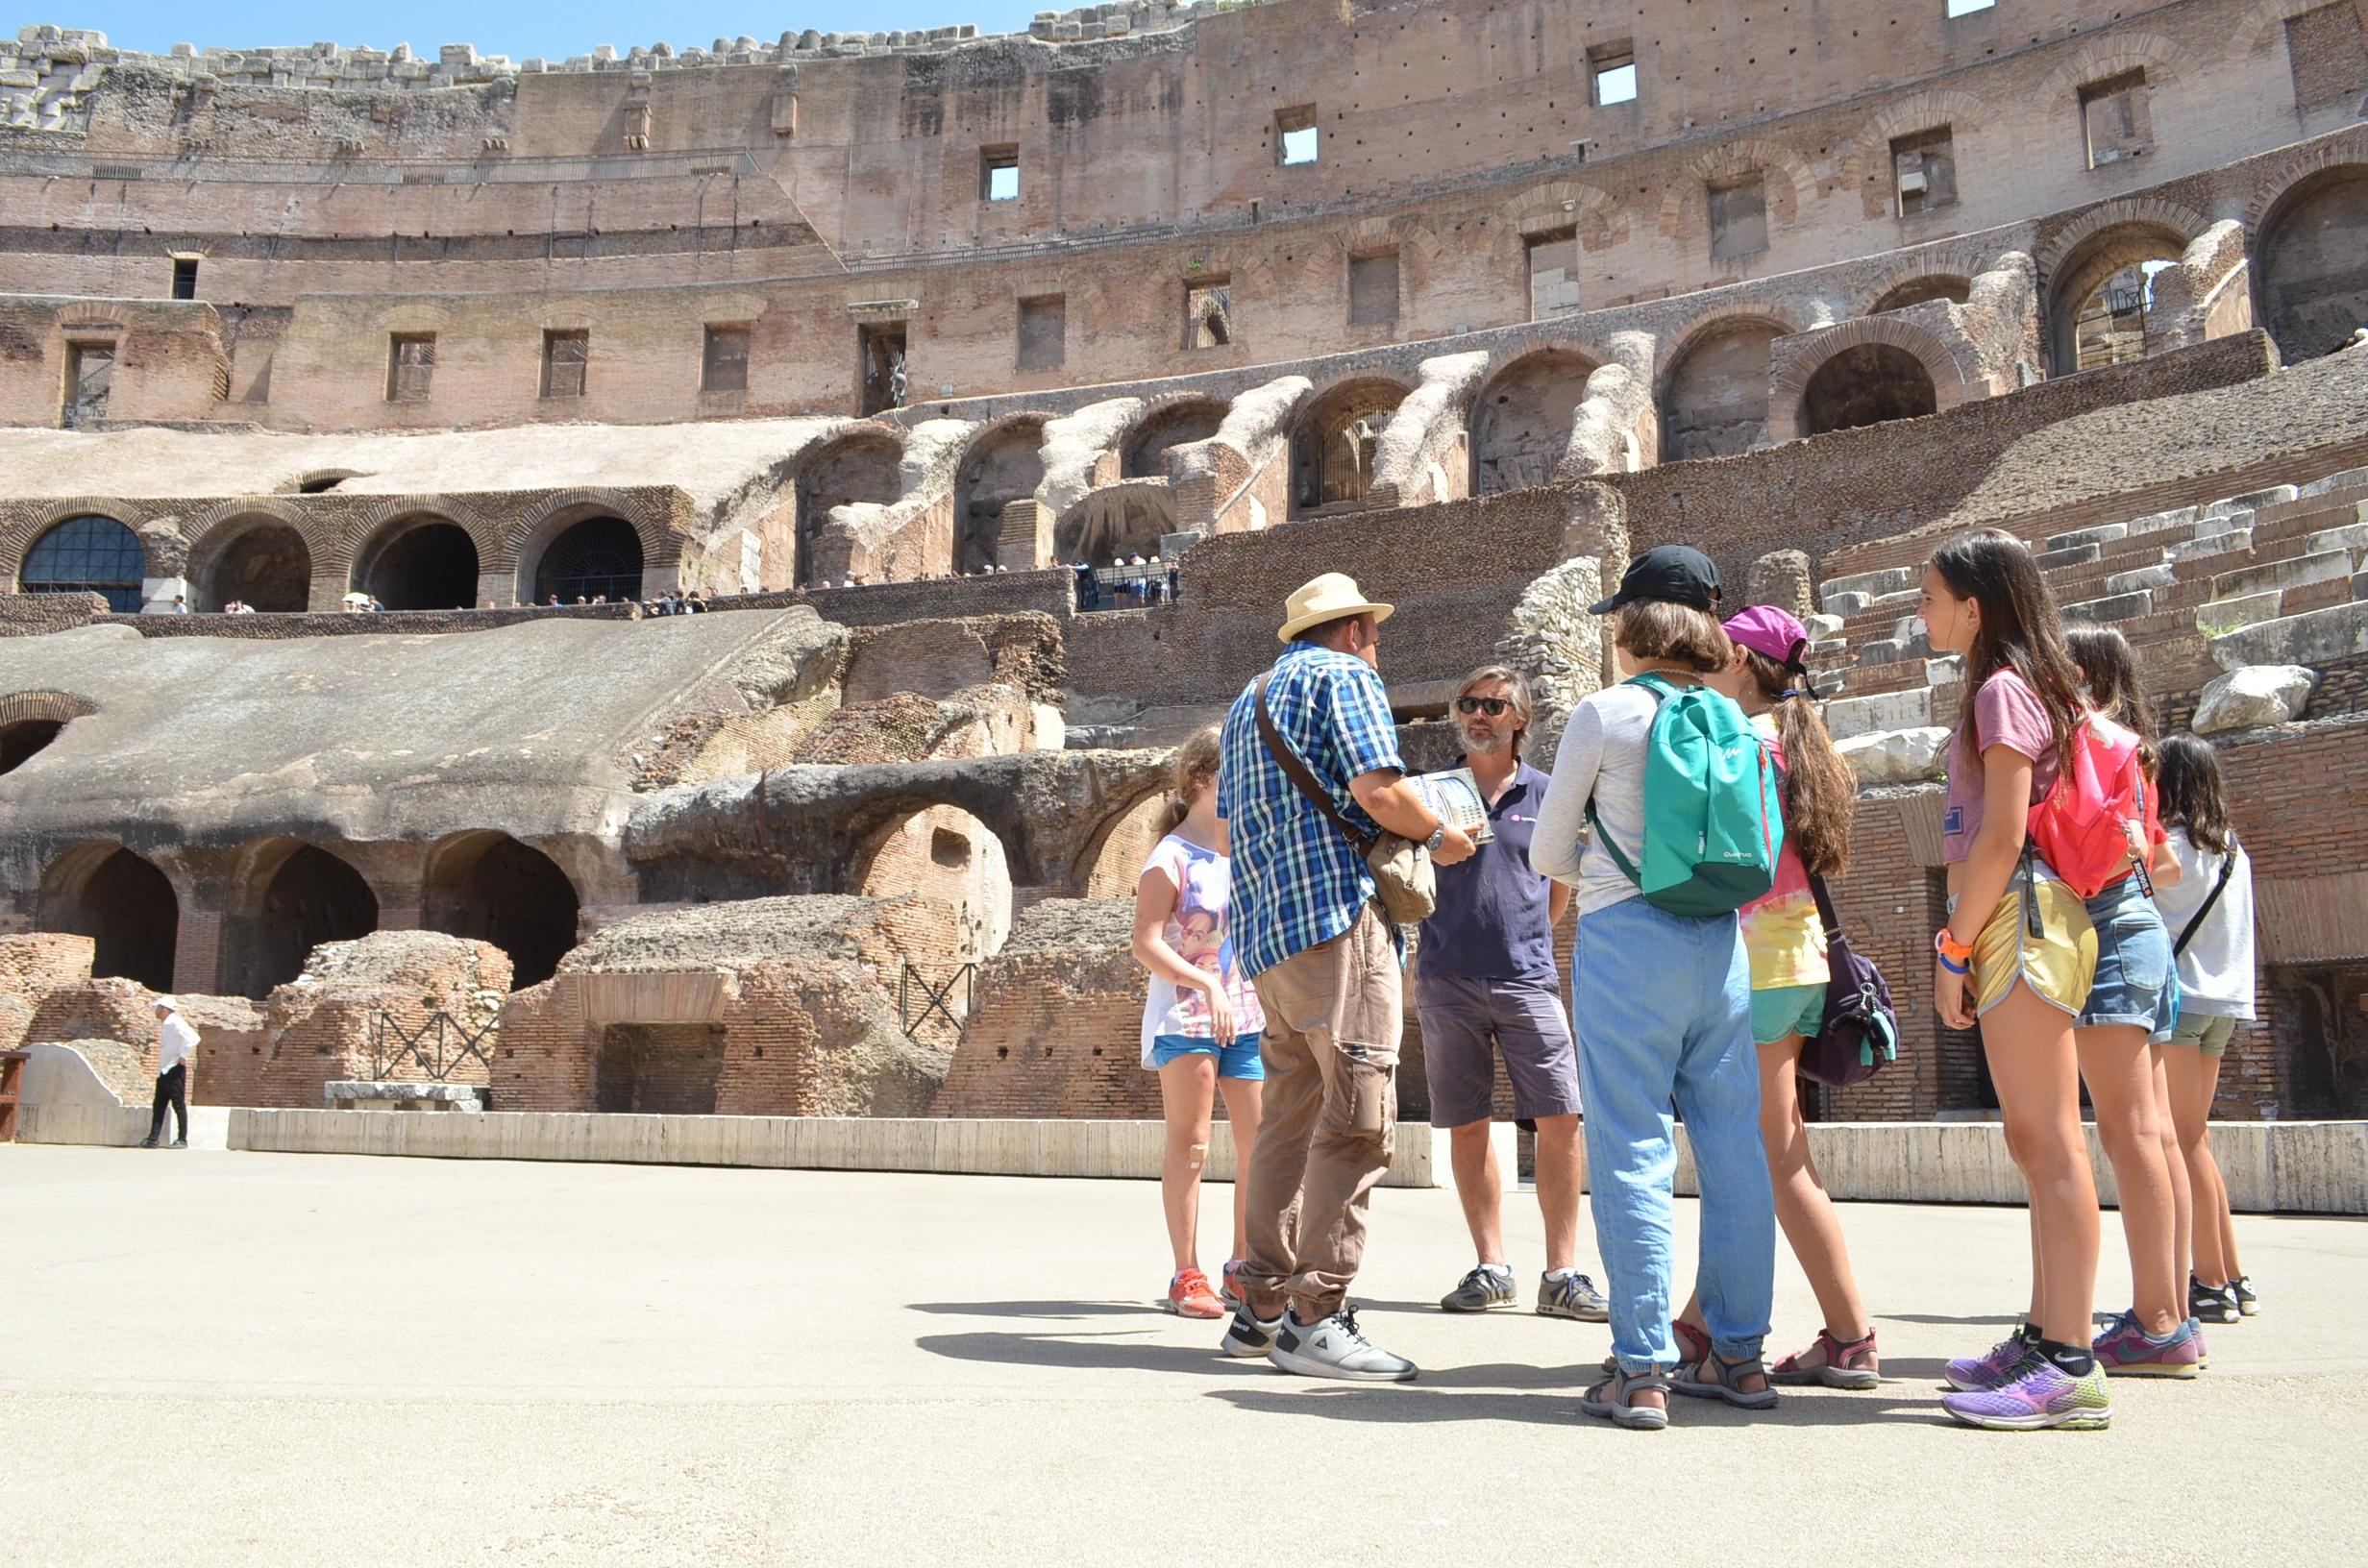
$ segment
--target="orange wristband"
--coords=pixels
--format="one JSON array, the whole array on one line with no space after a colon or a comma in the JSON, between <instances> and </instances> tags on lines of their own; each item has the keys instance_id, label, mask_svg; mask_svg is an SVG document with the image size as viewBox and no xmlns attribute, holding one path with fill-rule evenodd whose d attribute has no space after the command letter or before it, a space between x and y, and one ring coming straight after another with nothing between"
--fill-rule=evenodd
<instances>
[{"instance_id":1,"label":"orange wristband","mask_svg":"<svg viewBox=\"0 0 2368 1568\"><path fill-rule=\"evenodd\" d=\"M1957 943L1952 939L1947 928L1943 927L1935 933L1934 945L1936 953L1954 966L1968 964L1973 954L1972 945Z\"/></svg>"}]
</instances>

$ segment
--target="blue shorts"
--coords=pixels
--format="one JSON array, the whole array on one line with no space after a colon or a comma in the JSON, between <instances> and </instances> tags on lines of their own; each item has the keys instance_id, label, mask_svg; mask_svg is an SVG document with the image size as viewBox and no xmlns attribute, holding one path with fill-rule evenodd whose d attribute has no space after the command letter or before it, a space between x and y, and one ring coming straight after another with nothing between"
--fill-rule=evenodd
<instances>
[{"instance_id":1,"label":"blue shorts","mask_svg":"<svg viewBox=\"0 0 2368 1568\"><path fill-rule=\"evenodd\" d=\"M2085 905L2098 938L2095 977L2086 1004L2077 1018L2079 1027L2134 1026L2143 1028L2154 1041L2168 1041L2179 1008L2171 939L2153 901L2141 891L2134 874L2101 892Z\"/></svg>"},{"instance_id":2,"label":"blue shorts","mask_svg":"<svg viewBox=\"0 0 2368 1568\"><path fill-rule=\"evenodd\" d=\"M1265 1073L1260 1047L1260 1033L1255 1032L1239 1035L1231 1045L1222 1047L1213 1039L1163 1034L1154 1038L1151 1060L1155 1069L1188 1055L1206 1055L1217 1058L1219 1077L1247 1081L1263 1081Z\"/></svg>"},{"instance_id":3,"label":"blue shorts","mask_svg":"<svg viewBox=\"0 0 2368 1568\"><path fill-rule=\"evenodd\" d=\"M1755 1044L1774 1044L1794 1034L1814 1038L1822 1027L1829 988L1828 982L1755 990L1751 994L1751 1025Z\"/></svg>"}]
</instances>

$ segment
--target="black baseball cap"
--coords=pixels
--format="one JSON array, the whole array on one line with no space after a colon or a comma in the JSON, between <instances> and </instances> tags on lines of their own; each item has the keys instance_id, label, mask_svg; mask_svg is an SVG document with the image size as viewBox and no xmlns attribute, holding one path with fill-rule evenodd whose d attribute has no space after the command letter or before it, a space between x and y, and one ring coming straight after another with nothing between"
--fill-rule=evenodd
<instances>
[{"instance_id":1,"label":"black baseball cap","mask_svg":"<svg viewBox=\"0 0 2368 1568\"><path fill-rule=\"evenodd\" d=\"M1617 593L1591 606L1591 615L1606 615L1627 604L1641 601L1669 601L1707 611L1714 609L1719 598L1718 574L1713 561L1699 551L1681 545L1657 546L1635 558L1623 576Z\"/></svg>"}]
</instances>

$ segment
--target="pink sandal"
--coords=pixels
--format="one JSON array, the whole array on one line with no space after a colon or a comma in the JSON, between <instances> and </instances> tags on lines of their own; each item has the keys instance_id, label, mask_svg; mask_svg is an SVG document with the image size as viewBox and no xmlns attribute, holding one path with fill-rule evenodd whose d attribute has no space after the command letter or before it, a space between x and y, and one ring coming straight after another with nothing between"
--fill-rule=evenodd
<instances>
[{"instance_id":1,"label":"pink sandal","mask_svg":"<svg viewBox=\"0 0 2368 1568\"><path fill-rule=\"evenodd\" d=\"M1789 1384L1820 1384L1832 1388L1860 1391L1875 1389L1882 1381L1875 1335L1871 1330L1863 1338L1848 1342L1838 1341L1829 1331L1821 1328L1813 1345L1782 1358L1768 1373L1771 1383ZM1805 1365L1802 1360L1813 1351L1822 1354L1822 1364Z\"/></svg>"}]
</instances>

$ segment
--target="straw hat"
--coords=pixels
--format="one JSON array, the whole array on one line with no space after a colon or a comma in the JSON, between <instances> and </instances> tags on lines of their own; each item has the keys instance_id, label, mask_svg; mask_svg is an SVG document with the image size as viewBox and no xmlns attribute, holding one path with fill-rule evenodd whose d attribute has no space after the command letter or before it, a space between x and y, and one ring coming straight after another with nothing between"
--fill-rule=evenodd
<instances>
[{"instance_id":1,"label":"straw hat","mask_svg":"<svg viewBox=\"0 0 2368 1568\"><path fill-rule=\"evenodd\" d=\"M1395 606L1367 600L1357 583L1345 574L1328 573L1317 576L1295 591L1286 599L1286 619L1278 633L1279 640L1288 643L1307 628L1326 622L1370 612L1377 622L1389 619Z\"/></svg>"}]
</instances>

